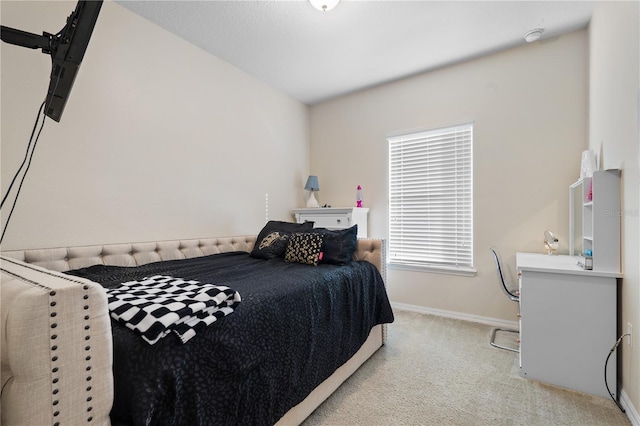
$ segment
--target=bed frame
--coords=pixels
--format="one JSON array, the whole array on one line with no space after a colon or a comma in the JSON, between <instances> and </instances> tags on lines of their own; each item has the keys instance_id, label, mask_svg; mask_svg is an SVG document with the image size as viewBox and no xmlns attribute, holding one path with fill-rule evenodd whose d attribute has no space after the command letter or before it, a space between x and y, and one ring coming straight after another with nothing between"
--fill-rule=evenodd
<instances>
[{"instance_id":1,"label":"bed frame","mask_svg":"<svg viewBox=\"0 0 640 426\"><path fill-rule=\"evenodd\" d=\"M113 401L112 350L111 330L106 295L99 284L81 278L68 276L61 272L100 264L122 266L137 266L157 261L182 259L232 251L252 251L257 236L197 239L11 251L0 253L2 335L1 348L2 370L2 391L1 424L8 426L16 424L69 424L110 425L109 415ZM278 421L277 425L298 425L307 417L377 350L386 341L386 326L378 325L371 332L368 339L354 356L309 394L306 399L291 409ZM359 239L354 259L368 261L376 266L386 283L386 240L374 239Z\"/></svg>"}]
</instances>

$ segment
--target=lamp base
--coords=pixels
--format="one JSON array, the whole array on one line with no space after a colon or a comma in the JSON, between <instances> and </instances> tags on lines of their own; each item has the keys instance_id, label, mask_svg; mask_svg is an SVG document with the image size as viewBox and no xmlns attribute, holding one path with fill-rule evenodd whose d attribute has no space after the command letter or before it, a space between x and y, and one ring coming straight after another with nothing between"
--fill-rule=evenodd
<instances>
[{"instance_id":1,"label":"lamp base","mask_svg":"<svg viewBox=\"0 0 640 426\"><path fill-rule=\"evenodd\" d=\"M316 199L314 195L314 191L311 191L310 196L307 202L307 208L318 208L319 206L319 204Z\"/></svg>"}]
</instances>

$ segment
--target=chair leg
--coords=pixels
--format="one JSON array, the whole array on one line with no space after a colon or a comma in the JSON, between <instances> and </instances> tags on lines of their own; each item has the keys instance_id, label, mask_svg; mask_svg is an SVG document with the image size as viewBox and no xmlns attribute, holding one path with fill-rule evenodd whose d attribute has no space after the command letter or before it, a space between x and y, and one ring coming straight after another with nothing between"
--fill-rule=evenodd
<instances>
[{"instance_id":1,"label":"chair leg","mask_svg":"<svg viewBox=\"0 0 640 426\"><path fill-rule=\"evenodd\" d=\"M495 342L496 334L499 330L500 331L519 334L519 331L515 330L498 328L494 328L492 332L492 335L490 340L490 344L495 347L502 349L520 353L519 352L519 349L516 349L500 345L496 343ZM515 340L519 343L518 339Z\"/></svg>"}]
</instances>

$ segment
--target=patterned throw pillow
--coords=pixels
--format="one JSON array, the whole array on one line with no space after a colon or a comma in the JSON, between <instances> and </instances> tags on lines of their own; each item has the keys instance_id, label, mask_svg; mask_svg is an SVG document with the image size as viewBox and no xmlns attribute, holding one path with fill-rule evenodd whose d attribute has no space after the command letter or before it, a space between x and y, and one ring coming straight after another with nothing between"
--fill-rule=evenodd
<instances>
[{"instance_id":1,"label":"patterned throw pillow","mask_svg":"<svg viewBox=\"0 0 640 426\"><path fill-rule=\"evenodd\" d=\"M323 239L322 235L317 233L295 233L290 236L285 255L285 262L294 262L316 266L317 266L321 258Z\"/></svg>"},{"instance_id":2,"label":"patterned throw pillow","mask_svg":"<svg viewBox=\"0 0 640 426\"><path fill-rule=\"evenodd\" d=\"M270 259L284 256L287 245L291 234L297 232L306 232L313 229L313 222L306 222L301 224L289 222L275 221L269 221L262 229L258 236L254 247L250 255L255 258L266 259Z\"/></svg>"}]
</instances>

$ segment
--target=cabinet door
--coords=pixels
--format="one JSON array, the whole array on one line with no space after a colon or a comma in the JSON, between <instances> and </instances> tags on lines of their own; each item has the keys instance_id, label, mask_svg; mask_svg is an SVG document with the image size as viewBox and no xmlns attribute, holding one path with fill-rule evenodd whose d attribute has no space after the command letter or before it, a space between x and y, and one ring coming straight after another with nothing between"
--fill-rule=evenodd
<instances>
[{"instance_id":1,"label":"cabinet door","mask_svg":"<svg viewBox=\"0 0 640 426\"><path fill-rule=\"evenodd\" d=\"M616 279L569 274L523 271L521 278L521 359L522 373L528 378L601 396L608 397L603 375L604 361L616 337ZM613 356L609 362L607 373L608 384L611 389L616 389L616 362Z\"/></svg>"}]
</instances>

